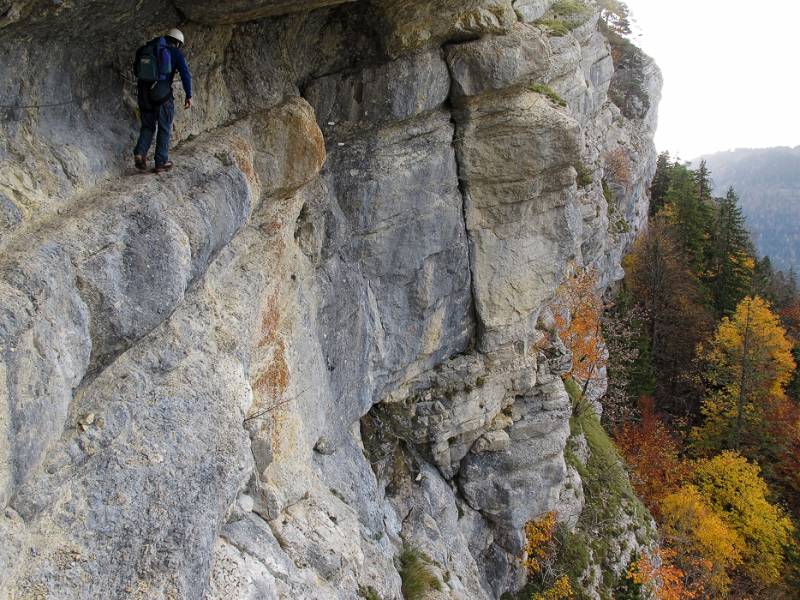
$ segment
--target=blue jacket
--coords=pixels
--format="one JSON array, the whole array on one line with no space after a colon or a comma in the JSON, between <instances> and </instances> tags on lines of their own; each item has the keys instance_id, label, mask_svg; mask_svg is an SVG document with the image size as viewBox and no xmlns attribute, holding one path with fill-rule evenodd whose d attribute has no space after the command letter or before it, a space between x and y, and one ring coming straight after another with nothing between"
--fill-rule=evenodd
<instances>
[{"instance_id":1,"label":"blue jacket","mask_svg":"<svg viewBox=\"0 0 800 600\"><path fill-rule=\"evenodd\" d=\"M192 78L184 54L177 46L167 46L171 56L171 62L173 69L169 79L170 84L171 86L176 70L180 75L181 80L185 93L187 99L192 97Z\"/></svg>"}]
</instances>

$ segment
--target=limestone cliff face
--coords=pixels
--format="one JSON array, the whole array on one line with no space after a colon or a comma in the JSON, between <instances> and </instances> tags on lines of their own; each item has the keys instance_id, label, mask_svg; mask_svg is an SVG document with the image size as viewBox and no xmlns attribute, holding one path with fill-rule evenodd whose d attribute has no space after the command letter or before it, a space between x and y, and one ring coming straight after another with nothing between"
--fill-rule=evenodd
<instances>
[{"instance_id":1,"label":"limestone cliff face","mask_svg":"<svg viewBox=\"0 0 800 600\"><path fill-rule=\"evenodd\" d=\"M570 359L537 328L563 275L576 266L593 266L606 286L621 277L620 256L648 215L645 189L656 165L652 140L660 83L657 67L645 60L639 73L648 102L624 113L608 99L616 70L594 14L559 38L534 24L550 7L550 0L302 0L261 0L142 2L13 0L0 3L0 212L0 538L0 596L18 598L355 598L370 588L383 599L401 598L396 558L404 543L424 550L442 581L441 598L495 598L520 586L523 524L549 510L573 524L584 506L579 474L564 462L571 407L560 376ZM196 107L176 117L174 170L167 175L134 175L129 165L136 124L129 63L135 47L165 27L182 22L195 79ZM565 102L541 94L547 85Z\"/></svg>"}]
</instances>

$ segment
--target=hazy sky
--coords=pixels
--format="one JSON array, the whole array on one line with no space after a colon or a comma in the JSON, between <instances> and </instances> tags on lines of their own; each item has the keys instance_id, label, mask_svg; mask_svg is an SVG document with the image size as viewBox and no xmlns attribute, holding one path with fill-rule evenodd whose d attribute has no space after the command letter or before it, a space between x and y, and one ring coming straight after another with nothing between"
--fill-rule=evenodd
<instances>
[{"instance_id":1,"label":"hazy sky","mask_svg":"<svg viewBox=\"0 0 800 600\"><path fill-rule=\"evenodd\" d=\"M688 160L702 154L741 147L800 146L800 51L797 40L797 28L800 21L800 1L790 0L626 0L641 30L637 43L657 61L664 74L665 83L656 142L659 149Z\"/></svg>"}]
</instances>

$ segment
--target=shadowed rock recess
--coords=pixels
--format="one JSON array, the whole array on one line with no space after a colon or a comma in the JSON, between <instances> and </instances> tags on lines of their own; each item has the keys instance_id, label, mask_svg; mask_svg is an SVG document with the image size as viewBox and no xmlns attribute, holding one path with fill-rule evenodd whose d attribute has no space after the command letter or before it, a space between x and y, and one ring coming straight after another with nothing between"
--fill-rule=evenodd
<instances>
[{"instance_id":1,"label":"shadowed rock recess","mask_svg":"<svg viewBox=\"0 0 800 600\"><path fill-rule=\"evenodd\" d=\"M575 266L595 267L604 288L621 277L620 258L647 217L646 187L655 169L654 132L661 77L651 60L642 61L637 114L627 116L608 98L616 70L595 13L558 38L536 24L553 3L548 0L246 0L214 1L0 0L0 441L0 594L3 598L302 599L402 598L398 558L404 545L421 549L442 586L430 598L493 599L521 588L524 523L551 510L574 527L584 503L579 474L564 462L572 409L560 377L570 358L545 345L551 337L536 329L561 279ZM137 122L130 64L136 46L175 24L185 31L196 90L195 107L176 116L173 172L159 176L134 174L130 162ZM606 167L624 156L624 177Z\"/></svg>"}]
</instances>

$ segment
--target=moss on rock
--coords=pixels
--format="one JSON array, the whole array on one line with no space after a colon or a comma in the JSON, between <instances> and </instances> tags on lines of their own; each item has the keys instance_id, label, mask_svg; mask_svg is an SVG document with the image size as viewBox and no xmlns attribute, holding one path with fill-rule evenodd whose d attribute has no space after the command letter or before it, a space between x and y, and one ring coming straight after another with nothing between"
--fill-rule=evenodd
<instances>
[{"instance_id":1,"label":"moss on rock","mask_svg":"<svg viewBox=\"0 0 800 600\"><path fill-rule=\"evenodd\" d=\"M579 599L593 597L587 592L591 587L603 598L612 598L615 590L622 583L631 554L637 550L630 543L631 534L640 547L652 544L654 536L652 517L634 492L620 455L590 405L582 400L580 387L574 380L566 379L565 386L572 400L574 411L570 422L571 436L564 455L567 463L581 475L586 503L574 531L560 525L557 535L559 550L553 570L557 575L568 574ZM588 450L588 456L584 461L577 450L581 436ZM599 567L601 578L598 582L592 574L592 566Z\"/></svg>"}]
</instances>

